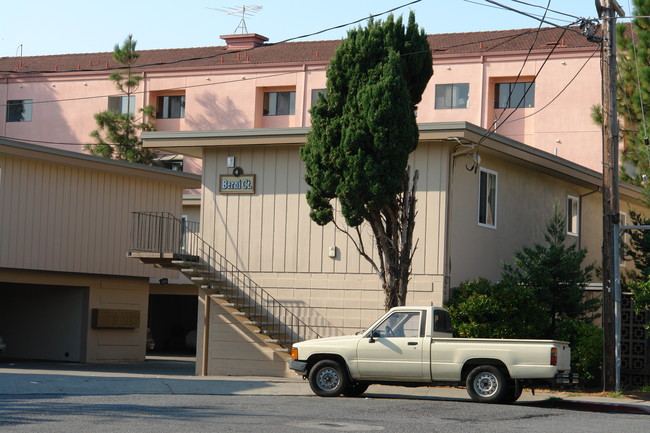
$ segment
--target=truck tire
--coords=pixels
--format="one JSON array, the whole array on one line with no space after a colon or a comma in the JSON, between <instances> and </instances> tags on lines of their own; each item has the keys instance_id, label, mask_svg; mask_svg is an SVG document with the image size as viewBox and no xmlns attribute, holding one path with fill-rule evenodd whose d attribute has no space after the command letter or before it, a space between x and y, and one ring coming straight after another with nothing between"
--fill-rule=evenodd
<instances>
[{"instance_id":1,"label":"truck tire","mask_svg":"<svg viewBox=\"0 0 650 433\"><path fill-rule=\"evenodd\" d=\"M349 384L347 388L343 391L343 395L347 397L357 397L363 394L367 390L370 385L369 383L358 382L354 381Z\"/></svg>"},{"instance_id":2,"label":"truck tire","mask_svg":"<svg viewBox=\"0 0 650 433\"><path fill-rule=\"evenodd\" d=\"M473 401L483 403L501 403L507 396L509 387L505 374L497 367L489 365L483 365L473 369L469 374L466 381L466 388L469 395Z\"/></svg>"},{"instance_id":3,"label":"truck tire","mask_svg":"<svg viewBox=\"0 0 650 433\"><path fill-rule=\"evenodd\" d=\"M316 363L309 373L309 383L312 390L315 394L324 397L336 397L342 394L349 387L350 383L347 372L344 366L337 362L332 360L325 359Z\"/></svg>"}]
</instances>

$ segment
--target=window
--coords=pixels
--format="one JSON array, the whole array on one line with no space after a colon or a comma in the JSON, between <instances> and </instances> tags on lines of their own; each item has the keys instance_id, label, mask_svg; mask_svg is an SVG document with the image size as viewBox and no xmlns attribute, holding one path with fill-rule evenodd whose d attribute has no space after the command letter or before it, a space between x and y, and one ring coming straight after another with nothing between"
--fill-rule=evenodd
<instances>
[{"instance_id":1,"label":"window","mask_svg":"<svg viewBox=\"0 0 650 433\"><path fill-rule=\"evenodd\" d=\"M479 212L478 219L479 225L495 228L496 227L497 183L497 173L495 172L484 169L480 169L479 190Z\"/></svg>"},{"instance_id":2,"label":"window","mask_svg":"<svg viewBox=\"0 0 650 433\"><path fill-rule=\"evenodd\" d=\"M133 114L135 113L135 95L129 96L108 96L108 110L120 114L124 114L128 113Z\"/></svg>"},{"instance_id":3,"label":"window","mask_svg":"<svg viewBox=\"0 0 650 433\"><path fill-rule=\"evenodd\" d=\"M373 332L373 335L377 337L401 337L414 338L420 336L420 329L421 321L419 312L395 312L385 319L382 323L377 326Z\"/></svg>"},{"instance_id":4,"label":"window","mask_svg":"<svg viewBox=\"0 0 650 433\"><path fill-rule=\"evenodd\" d=\"M320 95L323 95L324 97L328 94L327 93L326 89L313 89L311 92L311 107L313 107L318 100Z\"/></svg>"},{"instance_id":5,"label":"window","mask_svg":"<svg viewBox=\"0 0 650 433\"><path fill-rule=\"evenodd\" d=\"M8 100L6 110L6 122L32 122L32 99L26 100Z\"/></svg>"},{"instance_id":6,"label":"window","mask_svg":"<svg viewBox=\"0 0 650 433\"><path fill-rule=\"evenodd\" d=\"M518 82L516 83L497 83L495 90L495 108L525 108L534 107L534 82Z\"/></svg>"},{"instance_id":7,"label":"window","mask_svg":"<svg viewBox=\"0 0 650 433\"><path fill-rule=\"evenodd\" d=\"M461 83L459 84L437 84L435 88L435 109L456 109L467 108L469 89L469 83Z\"/></svg>"},{"instance_id":8,"label":"window","mask_svg":"<svg viewBox=\"0 0 650 433\"><path fill-rule=\"evenodd\" d=\"M264 101L263 112L264 116L289 115L295 114L295 91L288 92L264 92Z\"/></svg>"},{"instance_id":9,"label":"window","mask_svg":"<svg viewBox=\"0 0 650 433\"><path fill-rule=\"evenodd\" d=\"M448 311L442 310L434 310L434 332L448 333L452 333L452 328L450 315Z\"/></svg>"},{"instance_id":10,"label":"window","mask_svg":"<svg viewBox=\"0 0 650 433\"><path fill-rule=\"evenodd\" d=\"M184 118L185 104L185 95L174 95L170 96L158 96L156 118L161 119Z\"/></svg>"},{"instance_id":11,"label":"window","mask_svg":"<svg viewBox=\"0 0 650 433\"><path fill-rule=\"evenodd\" d=\"M579 199L572 196L568 196L567 201L567 233L571 235L579 235Z\"/></svg>"}]
</instances>

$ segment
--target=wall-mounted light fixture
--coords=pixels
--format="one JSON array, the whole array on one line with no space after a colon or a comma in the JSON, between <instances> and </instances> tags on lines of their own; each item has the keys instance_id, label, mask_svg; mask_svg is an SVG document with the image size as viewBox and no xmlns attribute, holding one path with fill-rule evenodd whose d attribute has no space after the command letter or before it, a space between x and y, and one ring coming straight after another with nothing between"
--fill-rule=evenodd
<instances>
[{"instance_id":1,"label":"wall-mounted light fixture","mask_svg":"<svg viewBox=\"0 0 650 433\"><path fill-rule=\"evenodd\" d=\"M233 156L227 156L227 168L234 168L235 166L235 157Z\"/></svg>"}]
</instances>

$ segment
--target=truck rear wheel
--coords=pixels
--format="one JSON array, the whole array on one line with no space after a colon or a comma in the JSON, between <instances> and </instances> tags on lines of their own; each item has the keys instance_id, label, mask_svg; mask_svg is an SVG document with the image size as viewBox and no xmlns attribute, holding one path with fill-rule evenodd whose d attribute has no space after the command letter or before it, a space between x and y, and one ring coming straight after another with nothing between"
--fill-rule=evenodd
<instances>
[{"instance_id":1,"label":"truck rear wheel","mask_svg":"<svg viewBox=\"0 0 650 433\"><path fill-rule=\"evenodd\" d=\"M309 373L309 383L312 390L315 394L325 397L334 397L338 396L348 389L350 382L345 367L335 361L326 359L316 363Z\"/></svg>"},{"instance_id":2,"label":"truck rear wheel","mask_svg":"<svg viewBox=\"0 0 650 433\"><path fill-rule=\"evenodd\" d=\"M489 403L501 403L507 395L508 391L508 382L504 373L497 367L489 365L483 365L473 369L468 376L466 382L466 388L469 395L474 402Z\"/></svg>"}]
</instances>

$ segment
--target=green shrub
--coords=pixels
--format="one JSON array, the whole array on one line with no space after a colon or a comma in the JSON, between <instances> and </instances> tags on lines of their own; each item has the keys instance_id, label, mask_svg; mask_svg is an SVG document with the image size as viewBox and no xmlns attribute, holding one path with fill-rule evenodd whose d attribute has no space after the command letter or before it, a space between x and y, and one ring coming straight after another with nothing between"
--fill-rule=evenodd
<instances>
[{"instance_id":1,"label":"green shrub","mask_svg":"<svg viewBox=\"0 0 650 433\"><path fill-rule=\"evenodd\" d=\"M450 312L455 333L458 337L485 338L540 338L543 331L549 327L549 314L543 305L536 301L535 292L529 287L514 285L504 281L493 284L486 279L480 279L476 281L462 283L454 292L446 305Z\"/></svg>"},{"instance_id":2,"label":"green shrub","mask_svg":"<svg viewBox=\"0 0 650 433\"><path fill-rule=\"evenodd\" d=\"M569 342L571 346L572 370L580 375L580 382L582 386L590 387L599 385L602 377L603 345L603 330L595 325L568 318L564 318L557 321L557 330L556 339Z\"/></svg>"}]
</instances>

